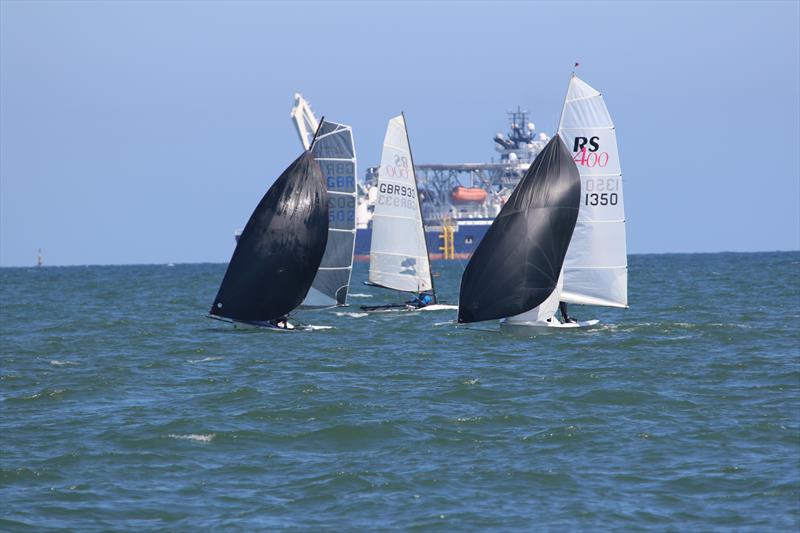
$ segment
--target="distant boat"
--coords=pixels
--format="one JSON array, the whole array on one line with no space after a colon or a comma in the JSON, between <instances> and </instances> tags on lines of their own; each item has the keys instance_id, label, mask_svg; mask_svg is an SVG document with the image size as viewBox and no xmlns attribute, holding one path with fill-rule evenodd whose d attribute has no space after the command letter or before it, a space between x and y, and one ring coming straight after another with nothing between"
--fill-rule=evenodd
<instances>
[{"instance_id":1,"label":"distant boat","mask_svg":"<svg viewBox=\"0 0 800 533\"><path fill-rule=\"evenodd\" d=\"M581 193L579 172L563 140L558 135L553 137L535 159L495 219L470 260L462 276L458 316L459 324L512 317L529 311L544 303L556 290L563 264L577 220Z\"/></svg>"},{"instance_id":2,"label":"distant boat","mask_svg":"<svg viewBox=\"0 0 800 533\"><path fill-rule=\"evenodd\" d=\"M319 269L328 240L328 194L322 172L311 151L306 151L287 168L269 189L252 214L241 234L216 297L209 312L210 317L238 324L276 329L295 329L285 318L303 302Z\"/></svg>"},{"instance_id":3,"label":"distant boat","mask_svg":"<svg viewBox=\"0 0 800 533\"><path fill-rule=\"evenodd\" d=\"M349 285L351 276L356 229L356 158L351 127L345 125L327 121L323 119L318 127L316 137L310 151L320 166L328 194L328 213L329 225L327 246L320 266L309 291L302 304L303 308L322 308L346 305Z\"/></svg>"},{"instance_id":4,"label":"distant boat","mask_svg":"<svg viewBox=\"0 0 800 533\"><path fill-rule=\"evenodd\" d=\"M411 149L404 115L400 114L389 121L384 141L377 187L377 195L372 221L372 235L368 284L416 295L412 303L398 303L379 306L362 306L363 311L425 306L436 303L436 293L433 281Z\"/></svg>"},{"instance_id":5,"label":"distant boat","mask_svg":"<svg viewBox=\"0 0 800 533\"><path fill-rule=\"evenodd\" d=\"M38 267L42 267L43 265L43 258L42 251L41 247L38 251L37 258L37 262L36 266Z\"/></svg>"}]
</instances>

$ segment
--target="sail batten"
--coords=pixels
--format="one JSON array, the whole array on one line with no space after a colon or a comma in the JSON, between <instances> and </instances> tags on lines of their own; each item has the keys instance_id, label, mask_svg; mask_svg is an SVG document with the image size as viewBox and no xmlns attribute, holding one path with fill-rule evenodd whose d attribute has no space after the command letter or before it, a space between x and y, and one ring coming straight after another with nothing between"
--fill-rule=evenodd
<instances>
[{"instance_id":1,"label":"sail batten","mask_svg":"<svg viewBox=\"0 0 800 533\"><path fill-rule=\"evenodd\" d=\"M577 165L581 178L581 202L579 216L564 264L562 302L615 307L627 307L627 256L622 173L620 167L615 128L600 92L573 75L570 80L558 130Z\"/></svg>"},{"instance_id":2,"label":"sail batten","mask_svg":"<svg viewBox=\"0 0 800 533\"><path fill-rule=\"evenodd\" d=\"M372 237L370 259L369 283L404 292L419 292L434 291L415 174L405 120L402 114L389 121L384 141L378 180L378 192L372 222Z\"/></svg>"},{"instance_id":3,"label":"sail batten","mask_svg":"<svg viewBox=\"0 0 800 533\"><path fill-rule=\"evenodd\" d=\"M303 303L303 307L318 308L345 305L351 276L355 238L355 210L357 201L356 184L356 157L353 140L352 129L348 126L323 119L311 150L322 170L329 198L329 219L328 242L323 259L312 286L314 290L310 291Z\"/></svg>"}]
</instances>

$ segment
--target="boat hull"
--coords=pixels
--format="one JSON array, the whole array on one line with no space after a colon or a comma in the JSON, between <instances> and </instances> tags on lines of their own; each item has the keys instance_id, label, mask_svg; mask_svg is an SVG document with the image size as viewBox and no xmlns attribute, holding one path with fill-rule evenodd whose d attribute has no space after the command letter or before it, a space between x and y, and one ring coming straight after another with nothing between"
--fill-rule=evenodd
<instances>
[{"instance_id":1,"label":"boat hull","mask_svg":"<svg viewBox=\"0 0 800 533\"><path fill-rule=\"evenodd\" d=\"M523 332L554 332L560 330L567 330L588 328L598 324L599 320L595 319L584 321L566 323L562 323L555 319L548 322L543 321L511 322L504 318L500 323L502 328L512 330Z\"/></svg>"}]
</instances>

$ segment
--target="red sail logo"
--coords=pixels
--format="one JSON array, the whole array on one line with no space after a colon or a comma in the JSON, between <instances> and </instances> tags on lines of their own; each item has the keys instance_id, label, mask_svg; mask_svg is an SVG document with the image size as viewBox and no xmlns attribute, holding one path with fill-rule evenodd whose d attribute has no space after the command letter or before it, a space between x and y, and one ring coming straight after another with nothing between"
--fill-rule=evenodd
<instances>
[{"instance_id":1,"label":"red sail logo","mask_svg":"<svg viewBox=\"0 0 800 533\"><path fill-rule=\"evenodd\" d=\"M598 136L594 136L590 138L577 136L574 140L573 152L575 153L573 159L577 165L590 168L595 167L604 167L608 164L609 156L607 152L598 152L600 145Z\"/></svg>"}]
</instances>

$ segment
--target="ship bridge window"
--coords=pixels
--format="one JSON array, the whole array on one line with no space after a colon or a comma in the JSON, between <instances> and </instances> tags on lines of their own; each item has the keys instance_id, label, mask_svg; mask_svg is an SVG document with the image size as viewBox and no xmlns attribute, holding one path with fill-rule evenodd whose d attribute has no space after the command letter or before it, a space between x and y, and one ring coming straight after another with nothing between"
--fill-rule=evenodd
<instances>
[{"instance_id":1,"label":"ship bridge window","mask_svg":"<svg viewBox=\"0 0 800 533\"><path fill-rule=\"evenodd\" d=\"M467 244L472 244L473 242L473 237L470 235L466 236L465 235L464 243Z\"/></svg>"}]
</instances>

